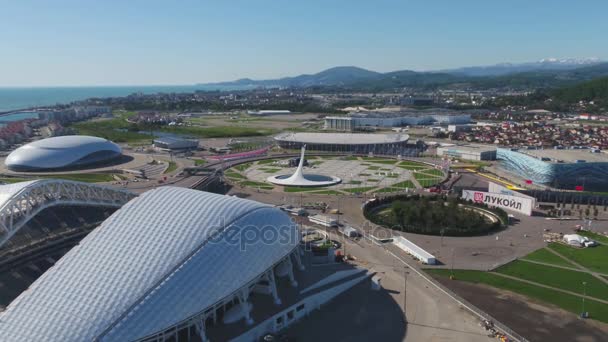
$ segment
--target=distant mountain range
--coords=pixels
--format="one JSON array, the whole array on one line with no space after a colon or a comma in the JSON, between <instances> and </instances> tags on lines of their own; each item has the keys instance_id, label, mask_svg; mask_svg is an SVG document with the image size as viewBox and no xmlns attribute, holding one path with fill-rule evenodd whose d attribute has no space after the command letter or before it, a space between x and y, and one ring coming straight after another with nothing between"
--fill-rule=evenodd
<instances>
[{"instance_id":1,"label":"distant mountain range","mask_svg":"<svg viewBox=\"0 0 608 342\"><path fill-rule=\"evenodd\" d=\"M353 66L341 66L328 69L315 74L305 74L293 77L286 77L278 79L264 80L241 79L229 82L209 83L199 85L208 89L214 88L229 89L248 89L262 87L294 87L299 88L322 87L336 87L354 90L380 91L398 88L433 88L443 86L449 86L471 88L501 88L505 87L525 89L530 88L549 88L565 86L603 76L608 76L608 62L603 62L596 58L584 59L556 59L552 58L529 63L514 64L506 63L490 66L468 67L448 70L419 72L407 70L396 71L384 73L376 72Z\"/></svg>"},{"instance_id":2,"label":"distant mountain range","mask_svg":"<svg viewBox=\"0 0 608 342\"><path fill-rule=\"evenodd\" d=\"M512 63L503 63L487 66L479 66L465 67L454 69L441 70L440 72L444 72L452 74L459 74L467 76L500 76L515 73L546 70L570 70L586 66L591 66L603 63L599 58L592 57L594 58L584 58L580 59L574 58L563 58L565 59L550 58L542 59L535 62L520 63L516 64Z\"/></svg>"}]
</instances>

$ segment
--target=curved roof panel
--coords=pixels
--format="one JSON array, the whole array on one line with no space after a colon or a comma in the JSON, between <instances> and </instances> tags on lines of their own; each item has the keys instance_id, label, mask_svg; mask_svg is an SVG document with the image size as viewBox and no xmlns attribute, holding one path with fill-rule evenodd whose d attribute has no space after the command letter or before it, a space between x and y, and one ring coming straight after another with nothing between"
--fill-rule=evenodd
<instances>
[{"instance_id":1,"label":"curved roof panel","mask_svg":"<svg viewBox=\"0 0 608 342\"><path fill-rule=\"evenodd\" d=\"M5 312L0 315L0 335L7 341L53 340L70 341L96 340L111 341L129 341L145 337L170 327L200 312L234 292L289 254L298 245L297 228L286 214L275 208L259 203L238 198L179 188L163 187L145 193L125 205L85 238L36 281L29 289L11 303ZM260 234L266 227L271 227L276 237L268 239L266 234ZM246 239L240 238L241 234L247 235Z\"/></svg>"},{"instance_id":2,"label":"curved roof panel","mask_svg":"<svg viewBox=\"0 0 608 342\"><path fill-rule=\"evenodd\" d=\"M28 187L32 184L42 180L33 180L31 181L19 182L11 184L6 184L0 185L0 207L3 205L14 196L22 190Z\"/></svg>"},{"instance_id":3,"label":"curved roof panel","mask_svg":"<svg viewBox=\"0 0 608 342\"><path fill-rule=\"evenodd\" d=\"M310 144L327 144L350 145L383 144L404 143L409 139L409 135L405 134L381 134L359 133L332 133L290 132L278 134L274 139L279 141L296 142Z\"/></svg>"},{"instance_id":4,"label":"curved roof panel","mask_svg":"<svg viewBox=\"0 0 608 342\"><path fill-rule=\"evenodd\" d=\"M49 138L36 141L25 145L15 150L9 154L5 161L6 166L11 170L22 171L67 168L73 166L80 166L92 163L104 161L114 158L121 154L121 148L113 142L102 138L87 136L73 135L75 136L62 136Z\"/></svg>"}]
</instances>

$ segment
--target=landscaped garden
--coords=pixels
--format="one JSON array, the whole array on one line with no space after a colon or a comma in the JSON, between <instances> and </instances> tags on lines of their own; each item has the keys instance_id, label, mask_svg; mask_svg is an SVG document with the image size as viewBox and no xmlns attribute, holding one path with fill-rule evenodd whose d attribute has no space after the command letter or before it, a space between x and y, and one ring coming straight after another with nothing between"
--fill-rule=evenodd
<instances>
[{"instance_id":1,"label":"landscaped garden","mask_svg":"<svg viewBox=\"0 0 608 342\"><path fill-rule=\"evenodd\" d=\"M466 202L453 197L431 196L415 196L396 196L372 202L364 207L364 215L372 222L389 228L407 232L432 235L461 236L471 236L484 234L501 229L506 219L506 214L502 209L484 207Z\"/></svg>"}]
</instances>

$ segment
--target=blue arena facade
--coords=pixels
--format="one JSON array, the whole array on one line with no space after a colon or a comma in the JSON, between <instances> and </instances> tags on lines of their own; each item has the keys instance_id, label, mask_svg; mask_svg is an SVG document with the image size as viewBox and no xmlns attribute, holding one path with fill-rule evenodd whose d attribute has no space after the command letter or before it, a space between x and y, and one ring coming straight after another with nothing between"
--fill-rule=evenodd
<instances>
[{"instance_id":1,"label":"blue arena facade","mask_svg":"<svg viewBox=\"0 0 608 342\"><path fill-rule=\"evenodd\" d=\"M608 158L598 157L598 153L592 153L588 150L575 152L578 159L556 159L552 157L565 150L523 150L503 148L497 148L497 157L500 161L500 166L505 170L518 176L532 181L537 184L542 184L556 188L572 190L577 186L583 186L585 190L608 190ZM573 154L571 150L565 153Z\"/></svg>"}]
</instances>

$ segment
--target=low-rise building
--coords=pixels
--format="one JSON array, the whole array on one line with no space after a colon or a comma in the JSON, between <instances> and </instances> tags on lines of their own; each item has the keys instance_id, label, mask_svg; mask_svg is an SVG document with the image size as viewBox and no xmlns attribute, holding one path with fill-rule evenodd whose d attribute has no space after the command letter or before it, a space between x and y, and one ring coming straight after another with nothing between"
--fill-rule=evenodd
<instances>
[{"instance_id":1,"label":"low-rise building","mask_svg":"<svg viewBox=\"0 0 608 342\"><path fill-rule=\"evenodd\" d=\"M443 146L437 148L437 156L446 156L459 159L468 160L474 160L478 161L485 160L496 160L497 153L497 149L495 147L480 145L463 145L459 146Z\"/></svg>"}]
</instances>

